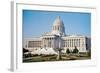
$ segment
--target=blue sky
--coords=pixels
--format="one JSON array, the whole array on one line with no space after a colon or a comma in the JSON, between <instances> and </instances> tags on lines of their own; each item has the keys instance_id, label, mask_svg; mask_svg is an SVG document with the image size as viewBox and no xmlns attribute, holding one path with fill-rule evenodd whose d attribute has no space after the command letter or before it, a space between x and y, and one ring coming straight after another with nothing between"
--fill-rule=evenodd
<instances>
[{"instance_id":1,"label":"blue sky","mask_svg":"<svg viewBox=\"0 0 100 73\"><path fill-rule=\"evenodd\" d=\"M43 11L27 10L23 10L23 34L25 38L35 37L39 37L45 32L51 32L53 23L57 16L60 16L64 24L65 28L66 35L73 35L73 34L77 35L81 35L90 36L91 34L91 15L90 13L86 13L72 12L57 12Z\"/></svg>"}]
</instances>

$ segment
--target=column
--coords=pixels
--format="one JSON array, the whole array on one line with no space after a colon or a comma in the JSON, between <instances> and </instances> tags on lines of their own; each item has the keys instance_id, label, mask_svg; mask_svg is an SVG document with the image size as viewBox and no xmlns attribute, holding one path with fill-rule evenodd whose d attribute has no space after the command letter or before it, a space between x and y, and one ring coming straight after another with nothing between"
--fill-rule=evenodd
<instances>
[{"instance_id":1,"label":"column","mask_svg":"<svg viewBox=\"0 0 100 73\"><path fill-rule=\"evenodd\" d=\"M79 40L79 48L80 46L80 38Z\"/></svg>"},{"instance_id":2,"label":"column","mask_svg":"<svg viewBox=\"0 0 100 73\"><path fill-rule=\"evenodd\" d=\"M72 40L72 48L73 46L73 38Z\"/></svg>"},{"instance_id":3,"label":"column","mask_svg":"<svg viewBox=\"0 0 100 73\"><path fill-rule=\"evenodd\" d=\"M53 48L55 48L55 36L53 39Z\"/></svg>"},{"instance_id":4,"label":"column","mask_svg":"<svg viewBox=\"0 0 100 73\"><path fill-rule=\"evenodd\" d=\"M67 46L69 49L69 40L67 40Z\"/></svg>"},{"instance_id":5,"label":"column","mask_svg":"<svg viewBox=\"0 0 100 73\"><path fill-rule=\"evenodd\" d=\"M42 45L43 49L45 46L44 42L45 44L45 38L43 38L42 42L43 40Z\"/></svg>"}]
</instances>

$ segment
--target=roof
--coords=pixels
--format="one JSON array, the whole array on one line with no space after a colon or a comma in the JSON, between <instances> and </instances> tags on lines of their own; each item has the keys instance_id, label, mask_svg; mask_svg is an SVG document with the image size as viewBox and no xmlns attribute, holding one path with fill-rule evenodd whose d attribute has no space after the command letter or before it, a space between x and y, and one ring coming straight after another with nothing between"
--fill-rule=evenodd
<instances>
[{"instance_id":1,"label":"roof","mask_svg":"<svg viewBox=\"0 0 100 73\"><path fill-rule=\"evenodd\" d=\"M63 22L60 17L61 16L57 16L57 17L54 22L53 25L54 26L64 26Z\"/></svg>"}]
</instances>

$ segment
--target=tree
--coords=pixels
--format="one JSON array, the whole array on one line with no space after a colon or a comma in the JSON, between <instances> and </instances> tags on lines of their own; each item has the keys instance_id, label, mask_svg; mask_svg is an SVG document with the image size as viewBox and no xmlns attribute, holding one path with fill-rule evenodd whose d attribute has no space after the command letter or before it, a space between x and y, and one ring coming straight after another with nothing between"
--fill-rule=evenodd
<instances>
[{"instance_id":1,"label":"tree","mask_svg":"<svg viewBox=\"0 0 100 73\"><path fill-rule=\"evenodd\" d=\"M67 54L71 53L68 47L66 51Z\"/></svg>"},{"instance_id":2,"label":"tree","mask_svg":"<svg viewBox=\"0 0 100 73\"><path fill-rule=\"evenodd\" d=\"M78 53L79 51L75 45L75 50L74 48L73 53Z\"/></svg>"},{"instance_id":3,"label":"tree","mask_svg":"<svg viewBox=\"0 0 100 73\"><path fill-rule=\"evenodd\" d=\"M24 54L27 52L28 52L30 51L24 48L23 49L23 57L27 57L28 56Z\"/></svg>"},{"instance_id":4,"label":"tree","mask_svg":"<svg viewBox=\"0 0 100 73\"><path fill-rule=\"evenodd\" d=\"M89 49L88 54L89 57L91 57L91 49Z\"/></svg>"},{"instance_id":5,"label":"tree","mask_svg":"<svg viewBox=\"0 0 100 73\"><path fill-rule=\"evenodd\" d=\"M28 52L30 51L24 48L23 49L23 53Z\"/></svg>"}]
</instances>

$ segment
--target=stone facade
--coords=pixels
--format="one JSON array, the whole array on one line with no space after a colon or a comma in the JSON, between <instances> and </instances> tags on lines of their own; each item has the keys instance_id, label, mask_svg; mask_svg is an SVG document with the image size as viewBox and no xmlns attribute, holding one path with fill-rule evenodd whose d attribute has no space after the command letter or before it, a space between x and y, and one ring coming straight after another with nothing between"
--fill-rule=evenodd
<instances>
[{"instance_id":1,"label":"stone facade","mask_svg":"<svg viewBox=\"0 0 100 73\"><path fill-rule=\"evenodd\" d=\"M90 37L85 36L73 35L66 35L65 32L65 28L63 22L60 18L59 15L54 22L52 27L52 31L47 33L44 33L41 37L37 38L33 38L25 39L25 43L24 47L32 51L35 49L42 48L49 48L47 49L52 48L54 49L59 48L63 49L63 52L66 52L66 48L67 49L73 50L76 46L80 53L81 52L87 52L91 47L91 41Z\"/></svg>"}]
</instances>

